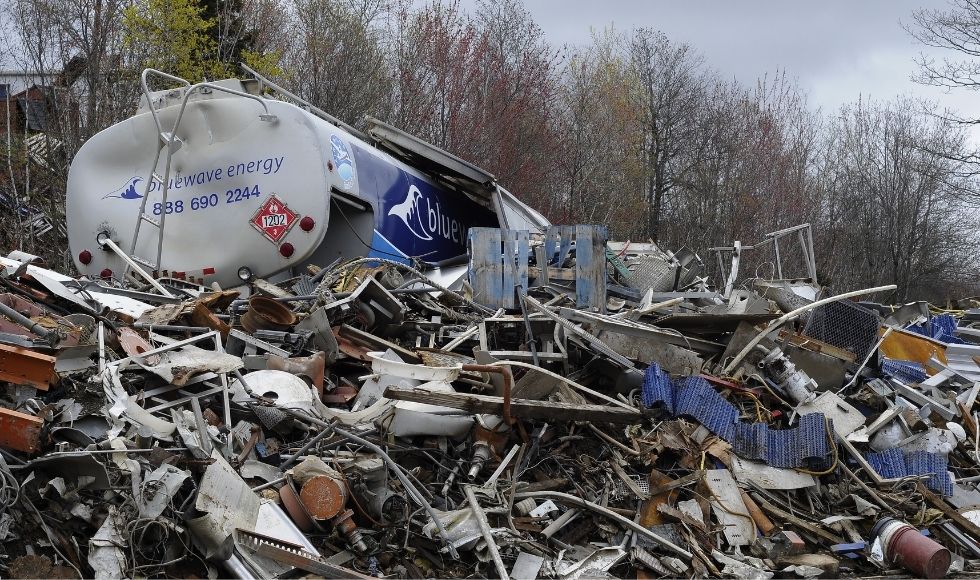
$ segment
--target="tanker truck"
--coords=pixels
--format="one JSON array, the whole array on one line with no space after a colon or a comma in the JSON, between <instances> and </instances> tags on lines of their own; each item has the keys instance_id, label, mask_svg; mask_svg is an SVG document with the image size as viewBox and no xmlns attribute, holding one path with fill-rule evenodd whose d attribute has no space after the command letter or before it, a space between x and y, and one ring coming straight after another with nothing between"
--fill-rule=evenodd
<instances>
[{"instance_id":1,"label":"tanker truck","mask_svg":"<svg viewBox=\"0 0 980 580\"><path fill-rule=\"evenodd\" d=\"M373 118L366 118L364 132L349 126L246 67L253 79L194 83L148 68L141 76L143 93L135 115L94 135L79 150L70 167L66 196L69 245L78 272L91 278L118 279L140 273L159 289L156 279L169 278L233 287L254 278L290 275L309 264L326 265L343 258L370 257L434 266L457 263L466 255L468 229L482 226L537 230L547 227L547 220L500 186L491 174L399 129ZM171 88L151 90L151 83Z\"/></svg>"}]
</instances>

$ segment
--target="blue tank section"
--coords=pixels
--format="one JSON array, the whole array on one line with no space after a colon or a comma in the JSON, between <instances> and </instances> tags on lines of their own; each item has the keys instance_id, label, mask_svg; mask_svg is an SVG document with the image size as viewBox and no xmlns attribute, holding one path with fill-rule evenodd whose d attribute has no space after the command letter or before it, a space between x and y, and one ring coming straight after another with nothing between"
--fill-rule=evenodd
<instances>
[{"instance_id":1,"label":"blue tank section","mask_svg":"<svg viewBox=\"0 0 980 580\"><path fill-rule=\"evenodd\" d=\"M375 231L371 256L392 259L392 248L407 258L418 258L427 262L438 262L466 254L467 234L470 227L497 227L498 221L494 213L460 193L447 191L414 174L351 142L358 179L360 197L375 202Z\"/></svg>"}]
</instances>

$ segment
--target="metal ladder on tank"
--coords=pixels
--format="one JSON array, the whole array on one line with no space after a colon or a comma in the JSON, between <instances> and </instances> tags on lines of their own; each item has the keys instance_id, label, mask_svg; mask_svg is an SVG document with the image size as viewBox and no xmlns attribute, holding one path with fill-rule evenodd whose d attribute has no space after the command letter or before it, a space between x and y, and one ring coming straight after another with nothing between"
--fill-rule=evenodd
<instances>
[{"instance_id":1,"label":"metal ladder on tank","mask_svg":"<svg viewBox=\"0 0 980 580\"><path fill-rule=\"evenodd\" d=\"M219 91L257 101L263 108L263 113L258 116L260 120L266 122L275 122L278 118L270 113L266 101L258 96L206 82L192 84L187 80L153 69L145 69L141 76L141 85L161 143L149 171L149 175L140 204L139 213L128 254L113 241L106 231L98 235L98 243L105 249L112 251L122 259L126 265L121 276L124 279L130 268L163 295L169 297L173 297L156 279L154 275L143 269L141 265L149 268L150 272L158 273L162 259L167 198L169 190L169 180L173 154L184 144L176 135L183 117L189 97L196 91ZM178 114L173 126L169 131L164 131L150 92L147 80L150 74L183 84L183 96ZM156 255L153 261L135 255L144 222L156 230ZM155 181L161 185L161 195L159 220L146 212L146 207L151 185ZM165 169L162 177L156 173L160 158L166 150Z\"/></svg>"}]
</instances>

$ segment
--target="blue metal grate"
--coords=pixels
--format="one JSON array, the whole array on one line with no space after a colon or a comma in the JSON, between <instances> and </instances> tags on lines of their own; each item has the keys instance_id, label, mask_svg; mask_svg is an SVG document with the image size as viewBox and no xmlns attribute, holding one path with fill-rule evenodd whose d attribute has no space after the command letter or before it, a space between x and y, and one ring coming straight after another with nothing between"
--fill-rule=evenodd
<instances>
[{"instance_id":1,"label":"blue metal grate","mask_svg":"<svg viewBox=\"0 0 980 580\"><path fill-rule=\"evenodd\" d=\"M674 398L676 387L674 383L667 373L661 369L657 363L651 363L645 373L642 388L642 402L648 408L657 403L663 403L668 410L673 414L675 409Z\"/></svg>"}]
</instances>

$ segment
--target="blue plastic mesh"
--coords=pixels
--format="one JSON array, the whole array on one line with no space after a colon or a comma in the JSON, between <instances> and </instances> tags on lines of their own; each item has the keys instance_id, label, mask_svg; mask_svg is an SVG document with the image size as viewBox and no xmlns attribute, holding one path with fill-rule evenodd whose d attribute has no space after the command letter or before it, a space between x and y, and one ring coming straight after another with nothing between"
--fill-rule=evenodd
<instances>
[{"instance_id":1,"label":"blue plastic mesh","mask_svg":"<svg viewBox=\"0 0 980 580\"><path fill-rule=\"evenodd\" d=\"M927 336L948 344L962 344L965 342L954 335L957 327L956 319L952 315L946 314L934 316L924 325L918 324L908 326L907 330L926 336Z\"/></svg>"},{"instance_id":2,"label":"blue plastic mesh","mask_svg":"<svg viewBox=\"0 0 980 580\"><path fill-rule=\"evenodd\" d=\"M952 495L953 489L953 484L948 472L948 461L943 455L924 451L915 451L905 455L898 447L880 452L867 453L866 458L870 465L884 478L888 479L919 475L933 474L926 481L927 487L946 496Z\"/></svg>"},{"instance_id":3,"label":"blue plastic mesh","mask_svg":"<svg viewBox=\"0 0 980 580\"><path fill-rule=\"evenodd\" d=\"M916 475L932 474L926 482L927 487L948 496L953 492L953 485L948 472L948 461L943 455L922 450L907 454L905 458L909 474Z\"/></svg>"},{"instance_id":4,"label":"blue plastic mesh","mask_svg":"<svg viewBox=\"0 0 980 580\"><path fill-rule=\"evenodd\" d=\"M798 430L798 444L801 450L800 455L803 461L816 467L822 467L826 458L831 452L828 435L828 421L822 413L801 415ZM829 427L831 433L833 428L831 423Z\"/></svg>"},{"instance_id":5,"label":"blue plastic mesh","mask_svg":"<svg viewBox=\"0 0 980 580\"><path fill-rule=\"evenodd\" d=\"M738 422L739 412L737 408L726 400L704 379L700 377L688 377L681 380L677 390L674 414L678 416L688 416L697 420L714 434L727 441L732 441L734 434L734 426Z\"/></svg>"},{"instance_id":6,"label":"blue plastic mesh","mask_svg":"<svg viewBox=\"0 0 980 580\"><path fill-rule=\"evenodd\" d=\"M927 375L923 364L914 361L898 360L885 358L882 363L882 372L904 383L911 384L916 384L926 380Z\"/></svg>"},{"instance_id":7,"label":"blue plastic mesh","mask_svg":"<svg viewBox=\"0 0 980 580\"><path fill-rule=\"evenodd\" d=\"M645 373L642 388L642 402L648 408L657 403L663 403L668 410L673 414L675 409L674 398L676 388L672 380L666 372L661 369L657 363L651 363Z\"/></svg>"},{"instance_id":8,"label":"blue plastic mesh","mask_svg":"<svg viewBox=\"0 0 980 580\"><path fill-rule=\"evenodd\" d=\"M799 445L798 429L787 429L783 430L768 430L767 435L767 462L774 467L789 468L798 466L802 466L797 463L797 459L791 451L796 451Z\"/></svg>"},{"instance_id":9,"label":"blue plastic mesh","mask_svg":"<svg viewBox=\"0 0 980 580\"><path fill-rule=\"evenodd\" d=\"M768 425L764 423L750 423L740 422L735 425L735 436L732 442L733 448L736 454L747 459L759 460L763 460L767 457L768 439Z\"/></svg>"},{"instance_id":10,"label":"blue plastic mesh","mask_svg":"<svg viewBox=\"0 0 980 580\"><path fill-rule=\"evenodd\" d=\"M827 421L822 413L802 415L798 427L784 430L771 430L766 423L753 423L739 422L739 410L724 398L702 377L687 377L675 382L657 364L651 364L646 371L642 388L642 401L648 408L661 403L673 416L685 416L695 419L720 438L732 444L735 453L741 457L766 462L772 466L790 468L803 467L821 469L829 465L828 456L830 452L827 433Z\"/></svg>"},{"instance_id":11,"label":"blue plastic mesh","mask_svg":"<svg viewBox=\"0 0 980 580\"><path fill-rule=\"evenodd\" d=\"M871 452L866 455L866 459L873 468L885 479L906 477L908 474L903 454L900 449L895 449L890 449L880 452Z\"/></svg>"}]
</instances>

